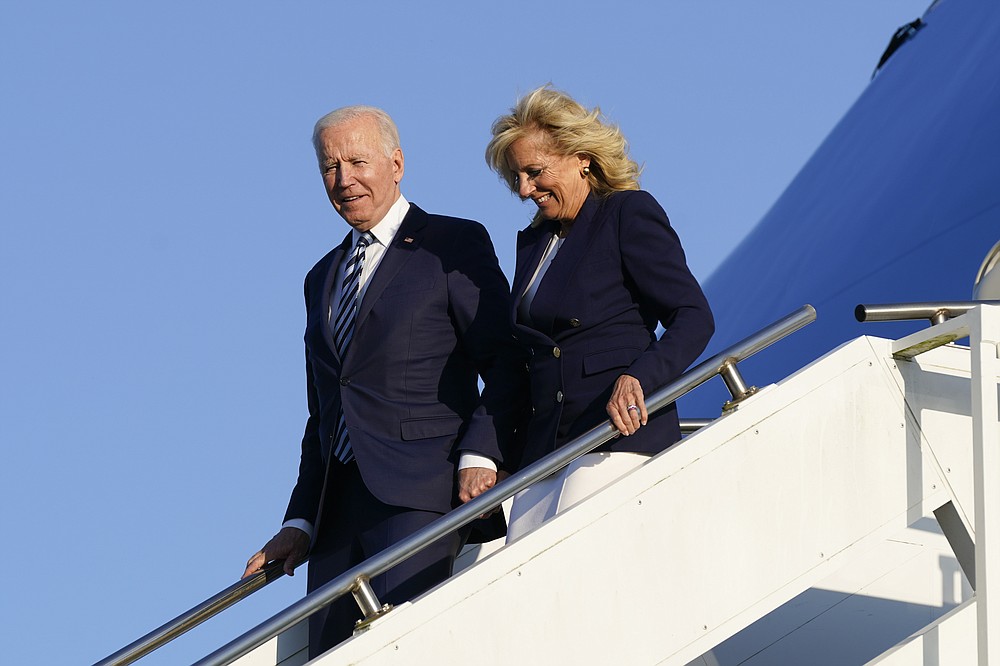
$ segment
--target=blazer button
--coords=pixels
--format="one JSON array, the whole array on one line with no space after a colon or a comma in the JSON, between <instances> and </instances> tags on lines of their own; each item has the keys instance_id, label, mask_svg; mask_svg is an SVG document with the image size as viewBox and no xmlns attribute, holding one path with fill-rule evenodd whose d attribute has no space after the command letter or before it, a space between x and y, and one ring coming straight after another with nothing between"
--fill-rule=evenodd
<instances>
[{"instance_id":1,"label":"blazer button","mask_svg":"<svg viewBox=\"0 0 1000 666\"><path fill-rule=\"evenodd\" d=\"M580 320L576 318L571 318L569 321L569 325L572 327L579 327L581 324Z\"/></svg>"},{"instance_id":2,"label":"blazer button","mask_svg":"<svg viewBox=\"0 0 1000 666\"><path fill-rule=\"evenodd\" d=\"M348 386L351 382L350 378L341 378L339 383L343 386Z\"/></svg>"},{"instance_id":3,"label":"blazer button","mask_svg":"<svg viewBox=\"0 0 1000 666\"><path fill-rule=\"evenodd\" d=\"M552 352L553 357L557 358L557 359L561 357L561 351L559 347L553 347Z\"/></svg>"},{"instance_id":4,"label":"blazer button","mask_svg":"<svg viewBox=\"0 0 1000 666\"><path fill-rule=\"evenodd\" d=\"M555 397L557 403L561 403L563 400L563 393L561 390L557 390Z\"/></svg>"}]
</instances>

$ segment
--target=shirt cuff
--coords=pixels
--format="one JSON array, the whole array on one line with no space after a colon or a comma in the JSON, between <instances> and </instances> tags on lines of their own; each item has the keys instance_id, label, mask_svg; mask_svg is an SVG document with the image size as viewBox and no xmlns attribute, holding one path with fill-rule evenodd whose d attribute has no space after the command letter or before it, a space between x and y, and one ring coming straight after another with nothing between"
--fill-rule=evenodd
<instances>
[{"instance_id":1,"label":"shirt cuff","mask_svg":"<svg viewBox=\"0 0 1000 666\"><path fill-rule=\"evenodd\" d=\"M295 528L301 530L308 536L311 542L313 535L313 525L308 521L304 519L289 519L282 524L282 528L289 527Z\"/></svg>"},{"instance_id":2,"label":"shirt cuff","mask_svg":"<svg viewBox=\"0 0 1000 666\"><path fill-rule=\"evenodd\" d=\"M469 452L462 452L460 458L458 469L460 470L468 468L477 467L489 469L495 472L497 468L496 462L492 458L475 453Z\"/></svg>"}]
</instances>

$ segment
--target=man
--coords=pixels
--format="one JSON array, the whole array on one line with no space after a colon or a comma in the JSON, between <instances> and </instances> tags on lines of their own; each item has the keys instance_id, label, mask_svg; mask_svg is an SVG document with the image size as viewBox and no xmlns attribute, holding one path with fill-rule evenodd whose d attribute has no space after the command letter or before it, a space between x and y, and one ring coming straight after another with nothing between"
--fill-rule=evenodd
<instances>
[{"instance_id":1,"label":"man","mask_svg":"<svg viewBox=\"0 0 1000 666\"><path fill-rule=\"evenodd\" d=\"M273 560L283 560L288 575L309 551L308 591L312 590L440 517L460 500L466 502L496 484L495 464L510 468L514 416L524 392L508 317L510 293L485 229L476 222L428 214L406 201L399 191L405 165L395 125L385 112L371 107L345 107L322 117L316 124L313 139L329 201L352 229L343 242L315 265L305 280L307 323L305 337L309 417L302 442L299 472L280 531L248 561L244 578ZM444 539L371 581L378 600L398 605L449 577L462 540L457 534ZM350 636L360 612L349 595L310 618L310 659ZM483 377L485 388L480 396L477 375Z\"/></svg>"}]
</instances>

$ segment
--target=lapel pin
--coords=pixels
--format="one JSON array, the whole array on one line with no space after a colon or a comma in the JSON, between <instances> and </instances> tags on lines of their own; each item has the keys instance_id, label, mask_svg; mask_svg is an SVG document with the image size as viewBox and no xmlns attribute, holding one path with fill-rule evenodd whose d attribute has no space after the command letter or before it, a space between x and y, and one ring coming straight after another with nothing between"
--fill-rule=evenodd
<instances>
[{"instance_id":1,"label":"lapel pin","mask_svg":"<svg viewBox=\"0 0 1000 666\"><path fill-rule=\"evenodd\" d=\"M412 243L414 242L414 238L408 236L403 239L403 242L408 243Z\"/></svg>"}]
</instances>

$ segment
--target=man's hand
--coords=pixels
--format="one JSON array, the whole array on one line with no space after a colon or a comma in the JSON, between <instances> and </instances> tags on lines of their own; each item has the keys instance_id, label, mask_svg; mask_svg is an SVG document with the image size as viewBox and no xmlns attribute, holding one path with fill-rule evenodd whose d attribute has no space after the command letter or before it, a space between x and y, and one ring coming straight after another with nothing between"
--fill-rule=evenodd
<instances>
[{"instance_id":1,"label":"man's hand","mask_svg":"<svg viewBox=\"0 0 1000 666\"><path fill-rule=\"evenodd\" d=\"M463 503L467 502L491 488L498 483L511 475L503 470L496 471L486 468L473 467L459 470L459 498ZM478 518L487 518L500 511L502 507L498 506L491 511L483 514Z\"/></svg>"},{"instance_id":2,"label":"man's hand","mask_svg":"<svg viewBox=\"0 0 1000 666\"><path fill-rule=\"evenodd\" d=\"M497 481L497 473L487 468L477 467L470 467L459 470L458 475L459 499L464 503L468 502L493 487Z\"/></svg>"},{"instance_id":3,"label":"man's hand","mask_svg":"<svg viewBox=\"0 0 1000 666\"><path fill-rule=\"evenodd\" d=\"M284 527L259 551L248 560L245 571L241 578L245 578L261 570L267 563L277 560L284 560L283 571L290 576L294 575L294 566L301 562L308 552L310 544L310 537L302 530L292 527Z\"/></svg>"}]
</instances>

